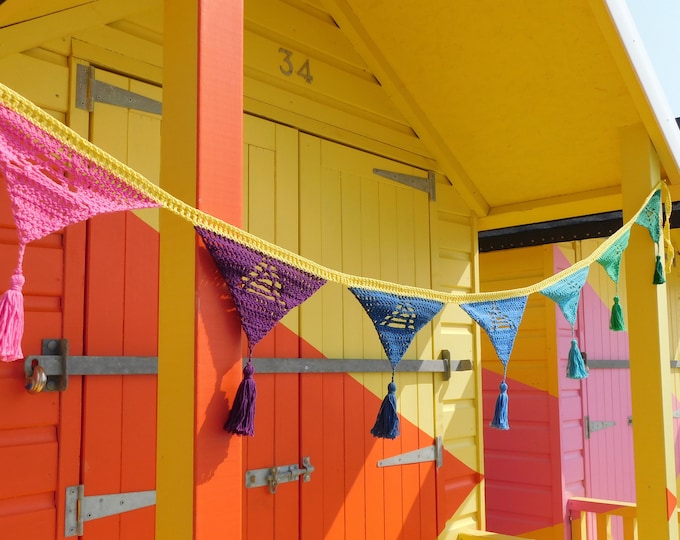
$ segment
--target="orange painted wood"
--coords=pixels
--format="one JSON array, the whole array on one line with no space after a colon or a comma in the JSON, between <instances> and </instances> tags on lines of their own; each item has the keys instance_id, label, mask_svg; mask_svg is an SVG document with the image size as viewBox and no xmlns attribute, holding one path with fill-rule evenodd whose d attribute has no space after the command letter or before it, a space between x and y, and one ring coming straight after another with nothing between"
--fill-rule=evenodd
<instances>
[{"instance_id":1,"label":"orange painted wood","mask_svg":"<svg viewBox=\"0 0 680 540\"><path fill-rule=\"evenodd\" d=\"M366 489L366 539L383 538L385 534L384 505L383 501L385 492L384 475L384 469L367 465L365 469ZM372 464L386 457L383 441L374 437L370 432L375 422L380 405L380 399L364 390L363 395L363 422L362 433L367 463Z\"/></svg>"},{"instance_id":2,"label":"orange painted wood","mask_svg":"<svg viewBox=\"0 0 680 540\"><path fill-rule=\"evenodd\" d=\"M159 236L157 232L132 213L126 213L126 220L124 333L123 354L131 356L157 356L158 326L158 288ZM155 490L156 482L156 415L157 377L153 375L125 375L123 379L121 467L121 492ZM121 539L153 539L155 535L155 506L121 514Z\"/></svg>"},{"instance_id":3,"label":"orange painted wood","mask_svg":"<svg viewBox=\"0 0 680 540\"><path fill-rule=\"evenodd\" d=\"M299 374L276 374L274 378L274 432L276 437L274 465L285 465L297 463L302 466L302 455L300 451L299 416ZM278 487L274 510L274 523L278 538L284 538L288 535L296 534L300 527L300 513L299 509L300 495L300 490L305 488L301 478L298 482L291 482ZM273 331L274 343L274 357L289 358L297 357L299 353L299 341L296 335L286 330L282 325L278 325Z\"/></svg>"},{"instance_id":4,"label":"orange painted wood","mask_svg":"<svg viewBox=\"0 0 680 540\"><path fill-rule=\"evenodd\" d=\"M85 355L123 355L123 323L125 312L125 227L126 217L123 212L95 217L88 222L88 240ZM121 457L122 439L123 375L109 375L105 376L85 376L83 383L83 434L81 466L81 482L85 487L85 495L109 494L121 492ZM88 522L86 534L93 538L105 540L120 540L120 515L115 515Z\"/></svg>"},{"instance_id":5,"label":"orange painted wood","mask_svg":"<svg viewBox=\"0 0 680 540\"><path fill-rule=\"evenodd\" d=\"M364 402L362 390L360 384L343 384L343 397L345 420L343 429L344 433L344 471L345 499L344 503L345 517L345 529L346 537L359 540L367 538L366 531L366 519L361 517L365 515L366 507L366 481L365 468L366 458L364 442L364 438L361 433L364 427Z\"/></svg>"},{"instance_id":6,"label":"orange painted wood","mask_svg":"<svg viewBox=\"0 0 680 540\"><path fill-rule=\"evenodd\" d=\"M195 430L195 476L194 515L201 518L194 521L194 537L198 539L241 536L243 469L241 437L226 437L222 428L225 420L224 399L219 399L223 392L232 399L241 380L240 326L235 312L224 313L224 300L219 298L220 291L208 278L214 275L214 264L208 255L197 258L197 316L195 390L196 415ZM197 117L197 175L196 188L198 208L236 225L241 225L243 88L242 79L243 5L240 1L201 0L198 5L198 61L197 68L198 90Z\"/></svg>"}]
</instances>

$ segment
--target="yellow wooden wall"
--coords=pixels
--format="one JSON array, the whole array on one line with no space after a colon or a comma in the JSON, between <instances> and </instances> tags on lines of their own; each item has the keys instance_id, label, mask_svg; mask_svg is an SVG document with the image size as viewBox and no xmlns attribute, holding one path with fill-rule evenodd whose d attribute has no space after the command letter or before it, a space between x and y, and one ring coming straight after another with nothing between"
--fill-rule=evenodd
<instances>
[{"instance_id":1,"label":"yellow wooden wall","mask_svg":"<svg viewBox=\"0 0 680 540\"><path fill-rule=\"evenodd\" d=\"M318 0L292 0L272 2L252 0L246 1L245 64L245 111L277 122L274 131L298 130L305 133L300 153L319 151L314 146L333 148L339 161L350 146L377 156L401 163L396 169L426 177L426 170L437 171L439 166L383 90L377 80ZM148 83L149 94L160 99L160 90L151 88L162 83L163 50L162 3L156 0L102 2L100 11L89 8L78 9L75 17L24 23L23 32L11 34L0 28L0 38L12 38L20 49L0 48L0 81L37 103L54 116L88 137L87 112L69 109L70 89L76 72L68 67L80 61ZM424 192L415 193L381 180L379 194L363 193L355 172L349 172L347 181L356 191L348 201L364 195L408 213L419 240L408 253L393 254L396 243L381 239L381 278L448 291L476 291L476 227L473 217L448 180L437 174L437 202L429 202ZM478 429L480 376L478 371L454 373L451 380L443 383L440 375L402 375L402 403L413 403L413 413L406 406L402 412L434 436L442 435L447 449L469 466L481 472L481 434ZM459 307L447 306L428 330L423 330L407 354L407 358L433 358L447 348L454 359L476 358L478 333ZM449 523L443 538L455 538L458 528L483 526L483 491L477 488ZM298 250L334 268L338 261L333 253L318 253L318 247L307 251L302 239L319 231L305 227L302 237L281 233L273 239L288 249ZM324 352L344 351L345 357L360 352L352 339L326 332ZM345 312L326 312L329 329L334 316L343 318L350 327L360 320L363 335L375 332L356 316L361 308L354 306ZM314 179L314 170L294 170L291 147L277 154L277 159L289 160L290 182ZM382 397L386 383L379 375L358 376L373 391ZM324 306L336 300L350 306L346 291L330 286ZM363 356L378 357L381 353L377 339L371 337L361 347ZM291 191L278 190L274 204L288 207L296 204ZM379 270L360 267L349 259L343 264L346 271L371 275ZM252 231L272 240L268 223L254 225ZM255 192L246 197L244 219L259 199ZM253 171L266 164L246 154L246 164ZM327 172L323 178L329 189L338 184L335 173ZM307 59L312 82L297 73ZM292 75L285 74L289 66L281 49L291 51ZM291 314L283 321L295 331L297 315ZM361 234L357 224L349 222L347 234ZM391 258L412 262L391 267ZM394 219L395 237L400 233L400 220ZM303 201L309 212L313 211L312 201ZM313 298L308 310L316 309ZM154 177L154 171L141 171Z\"/></svg>"}]
</instances>

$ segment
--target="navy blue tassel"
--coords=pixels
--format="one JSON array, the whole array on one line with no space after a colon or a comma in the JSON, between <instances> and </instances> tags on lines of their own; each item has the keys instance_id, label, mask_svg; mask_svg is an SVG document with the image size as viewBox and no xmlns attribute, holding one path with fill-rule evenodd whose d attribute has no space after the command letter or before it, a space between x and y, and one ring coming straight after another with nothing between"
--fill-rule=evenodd
<instances>
[{"instance_id":1,"label":"navy blue tassel","mask_svg":"<svg viewBox=\"0 0 680 540\"><path fill-rule=\"evenodd\" d=\"M502 430L509 430L508 413L508 395L507 393L508 387L504 379L500 384L500 393L497 399L493 418L490 424L491 427Z\"/></svg>"},{"instance_id":2,"label":"navy blue tassel","mask_svg":"<svg viewBox=\"0 0 680 540\"><path fill-rule=\"evenodd\" d=\"M234 434L252 436L254 435L254 424L256 393L256 386L253 376L255 369L249 361L243 369L243 379L239 386L227 420L224 426L224 430Z\"/></svg>"},{"instance_id":3,"label":"navy blue tassel","mask_svg":"<svg viewBox=\"0 0 680 540\"><path fill-rule=\"evenodd\" d=\"M371 430L371 434L377 437L382 438L395 439L399 434L399 419L397 410L396 393L396 384L392 380L388 386L388 393L385 397L381 405L375 424Z\"/></svg>"},{"instance_id":4,"label":"navy blue tassel","mask_svg":"<svg viewBox=\"0 0 680 540\"><path fill-rule=\"evenodd\" d=\"M578 347L576 339L572 339L571 346L568 357L567 372L567 377L571 379L582 379L587 377L588 375L582 355Z\"/></svg>"},{"instance_id":5,"label":"navy blue tassel","mask_svg":"<svg viewBox=\"0 0 680 540\"><path fill-rule=\"evenodd\" d=\"M662 284L666 282L664 275L663 264L662 264L660 255L657 255L656 258L655 270L653 278L653 284L657 285Z\"/></svg>"}]
</instances>

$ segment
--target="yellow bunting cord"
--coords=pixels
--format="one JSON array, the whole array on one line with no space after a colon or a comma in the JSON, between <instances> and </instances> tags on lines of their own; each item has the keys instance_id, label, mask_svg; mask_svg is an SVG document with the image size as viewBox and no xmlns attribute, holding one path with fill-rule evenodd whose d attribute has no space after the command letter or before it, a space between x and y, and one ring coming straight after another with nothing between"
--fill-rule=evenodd
<instances>
[{"instance_id":1,"label":"yellow bunting cord","mask_svg":"<svg viewBox=\"0 0 680 540\"><path fill-rule=\"evenodd\" d=\"M666 208L666 218L662 230L667 272L670 272L674 255L674 249L670 240L670 213L672 205L668 188L663 181L652 191L635 215L587 257L564 270L531 286L514 289L482 293L447 293L424 288L401 285L390 282L343 273L326 267L262 239L199 210L176 198L140 174L91 143L29 101L0 83L0 102L50 134L65 145L80 153L115 176L120 180L156 202L162 207L189 221L192 225L207 229L255 250L331 282L335 282L348 287L359 287L399 295L415 297L447 303L466 303L507 299L536 293L593 263L633 225L649 200L658 189L662 189L663 203Z\"/></svg>"}]
</instances>

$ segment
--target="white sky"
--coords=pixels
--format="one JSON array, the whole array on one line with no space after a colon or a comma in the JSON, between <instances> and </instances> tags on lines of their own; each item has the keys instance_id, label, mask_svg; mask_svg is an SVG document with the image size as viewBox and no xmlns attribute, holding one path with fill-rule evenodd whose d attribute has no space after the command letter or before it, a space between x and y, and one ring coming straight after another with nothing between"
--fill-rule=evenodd
<instances>
[{"instance_id":1,"label":"white sky","mask_svg":"<svg viewBox=\"0 0 680 540\"><path fill-rule=\"evenodd\" d=\"M680 117L680 0L626 0L644 44L675 117Z\"/></svg>"}]
</instances>

